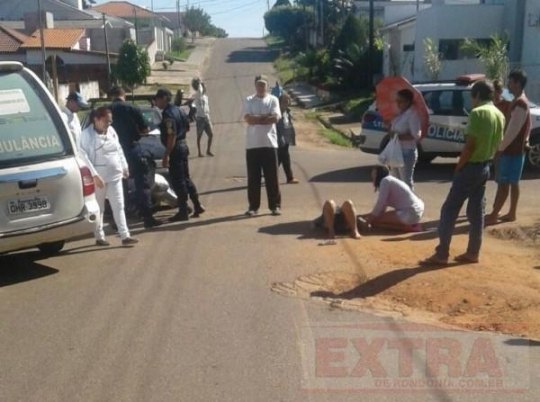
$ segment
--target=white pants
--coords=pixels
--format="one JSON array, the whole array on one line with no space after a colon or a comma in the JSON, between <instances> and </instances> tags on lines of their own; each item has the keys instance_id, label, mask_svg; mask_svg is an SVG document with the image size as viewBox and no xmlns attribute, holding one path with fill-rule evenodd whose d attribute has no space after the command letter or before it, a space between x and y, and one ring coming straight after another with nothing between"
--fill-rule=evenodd
<instances>
[{"instance_id":1,"label":"white pants","mask_svg":"<svg viewBox=\"0 0 540 402\"><path fill-rule=\"evenodd\" d=\"M105 184L104 188L98 188L96 185L96 197L100 210L100 214L99 218L96 222L95 236L96 240L105 240L105 235L103 229L103 219L105 202L105 198L108 198L113 214L114 220L118 228L119 234L122 240L130 237L124 210L124 198L122 180L120 179Z\"/></svg>"}]
</instances>

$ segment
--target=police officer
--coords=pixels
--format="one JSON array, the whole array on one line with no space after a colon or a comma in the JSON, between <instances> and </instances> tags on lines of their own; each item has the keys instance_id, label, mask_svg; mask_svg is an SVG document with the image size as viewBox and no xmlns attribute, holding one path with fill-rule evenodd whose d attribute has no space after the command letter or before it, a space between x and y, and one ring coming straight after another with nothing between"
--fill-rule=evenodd
<instances>
[{"instance_id":1,"label":"police officer","mask_svg":"<svg viewBox=\"0 0 540 402\"><path fill-rule=\"evenodd\" d=\"M139 208L144 220L144 227L148 229L160 225L160 221L156 220L153 216L151 197L151 187L153 183L153 173L142 151L139 141L141 136L148 133L148 127L139 109L125 101L126 94L123 88L116 87L111 90L111 94L113 101L111 106L113 121L112 125L117 133L129 166L130 175L134 180L137 200L139 204Z\"/></svg>"},{"instance_id":2,"label":"police officer","mask_svg":"<svg viewBox=\"0 0 540 402\"><path fill-rule=\"evenodd\" d=\"M157 91L155 98L156 106L163 110L162 117L162 122L160 127L162 141L166 149L163 159L163 167L169 167L170 179L172 186L178 197L178 213L168 220L172 222L181 221L187 221L189 217L188 207L187 203L188 197L192 200L194 206L193 217L197 217L205 211L199 200L197 190L190 177L188 159L189 153L189 149L186 143L186 135L189 128L189 123L186 115L178 107L171 103L172 95L168 89L162 88Z\"/></svg>"}]
</instances>

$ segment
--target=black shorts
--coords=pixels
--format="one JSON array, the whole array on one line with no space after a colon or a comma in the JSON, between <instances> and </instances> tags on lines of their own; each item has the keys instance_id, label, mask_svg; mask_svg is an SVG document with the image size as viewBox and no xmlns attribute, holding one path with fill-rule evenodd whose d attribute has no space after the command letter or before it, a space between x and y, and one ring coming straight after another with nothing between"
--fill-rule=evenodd
<instances>
[{"instance_id":1,"label":"black shorts","mask_svg":"<svg viewBox=\"0 0 540 402\"><path fill-rule=\"evenodd\" d=\"M348 234L350 231L346 223L344 216L339 207L336 210L334 217L334 230L335 234L342 235ZM324 219L323 215L322 215L315 219L314 223L315 227L319 228L324 229Z\"/></svg>"}]
</instances>

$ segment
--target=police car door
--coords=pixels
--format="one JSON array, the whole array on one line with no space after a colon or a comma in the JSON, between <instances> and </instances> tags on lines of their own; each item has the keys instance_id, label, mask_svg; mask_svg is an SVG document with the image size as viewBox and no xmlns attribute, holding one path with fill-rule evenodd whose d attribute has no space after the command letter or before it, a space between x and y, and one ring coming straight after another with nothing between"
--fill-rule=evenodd
<instances>
[{"instance_id":1,"label":"police car door","mask_svg":"<svg viewBox=\"0 0 540 402\"><path fill-rule=\"evenodd\" d=\"M428 132L421 143L422 148L424 152L441 154L461 152L464 142L464 134L467 122L467 113L466 106L463 95L463 91L447 88L449 89L427 91L423 93L427 105L430 113L429 127Z\"/></svg>"}]
</instances>

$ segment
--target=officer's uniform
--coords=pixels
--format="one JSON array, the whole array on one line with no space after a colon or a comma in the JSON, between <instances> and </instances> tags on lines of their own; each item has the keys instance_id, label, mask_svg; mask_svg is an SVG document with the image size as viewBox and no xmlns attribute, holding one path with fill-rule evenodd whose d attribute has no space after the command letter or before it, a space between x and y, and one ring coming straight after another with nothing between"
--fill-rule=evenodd
<instances>
[{"instance_id":1,"label":"officer's uniform","mask_svg":"<svg viewBox=\"0 0 540 402\"><path fill-rule=\"evenodd\" d=\"M187 117L177 106L170 104L164 109L162 116L161 130L164 137L175 136L176 141L173 149L169 157L169 172L171 184L178 197L178 203L179 211L176 220L188 220L188 214L187 201L188 197L193 201L194 208L194 215L197 216L204 211L199 201L196 187L190 177L188 159L189 153L189 149L186 142L186 135L189 125Z\"/></svg>"},{"instance_id":2,"label":"officer's uniform","mask_svg":"<svg viewBox=\"0 0 540 402\"><path fill-rule=\"evenodd\" d=\"M148 164L145 156L142 151L139 141L141 137L140 132L144 131L148 128L140 110L134 106L120 99L115 99L111 106L113 121L112 125L117 133L129 166L130 175L134 180L138 204L142 215L146 224L151 225L154 220L153 216L151 196L151 189L153 182L153 173Z\"/></svg>"}]
</instances>

